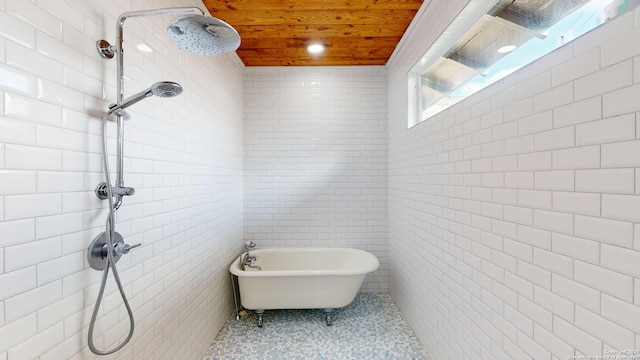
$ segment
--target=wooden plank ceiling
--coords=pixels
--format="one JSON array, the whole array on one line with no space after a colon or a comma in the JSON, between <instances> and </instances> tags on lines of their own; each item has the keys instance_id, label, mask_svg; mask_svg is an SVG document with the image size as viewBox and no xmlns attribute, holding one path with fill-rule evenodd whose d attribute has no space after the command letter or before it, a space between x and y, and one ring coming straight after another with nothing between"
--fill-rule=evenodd
<instances>
[{"instance_id":1,"label":"wooden plank ceiling","mask_svg":"<svg viewBox=\"0 0 640 360\"><path fill-rule=\"evenodd\" d=\"M232 25L240 34L242 41L237 53L246 66L269 66L382 65L386 63L421 4L424 0L203 0L212 15ZM306 50L307 46L313 44L323 44L327 48L323 54L312 56Z\"/></svg>"}]
</instances>

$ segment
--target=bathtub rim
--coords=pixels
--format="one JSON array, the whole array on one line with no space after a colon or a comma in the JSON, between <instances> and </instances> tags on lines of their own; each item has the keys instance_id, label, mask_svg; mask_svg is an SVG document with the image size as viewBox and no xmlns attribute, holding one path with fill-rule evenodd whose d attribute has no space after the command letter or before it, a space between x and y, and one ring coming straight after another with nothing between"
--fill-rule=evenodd
<instances>
[{"instance_id":1,"label":"bathtub rim","mask_svg":"<svg viewBox=\"0 0 640 360\"><path fill-rule=\"evenodd\" d=\"M367 266L353 269L325 270L263 270L259 271L253 270L241 270L239 265L242 253L230 264L229 271L234 275L240 277L292 277L315 276L343 276L364 275L372 272L378 269L380 265L379 258L370 252L356 248L338 247L314 248L297 248L264 248L252 250L251 254L259 255L266 252L312 252L335 251L359 253L362 256L367 257Z\"/></svg>"}]
</instances>

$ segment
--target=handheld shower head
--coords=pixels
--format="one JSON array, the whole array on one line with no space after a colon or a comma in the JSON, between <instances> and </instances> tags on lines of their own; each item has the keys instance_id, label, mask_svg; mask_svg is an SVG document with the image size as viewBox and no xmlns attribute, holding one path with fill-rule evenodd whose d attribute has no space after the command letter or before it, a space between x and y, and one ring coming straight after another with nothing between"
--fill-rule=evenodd
<instances>
[{"instance_id":1,"label":"handheld shower head","mask_svg":"<svg viewBox=\"0 0 640 360\"><path fill-rule=\"evenodd\" d=\"M220 55L232 52L238 49L241 41L238 33L235 29L225 22L216 18L199 15L193 15L180 17L170 23L167 29L170 40L179 48L200 55L207 56Z\"/></svg>"},{"instance_id":2,"label":"handheld shower head","mask_svg":"<svg viewBox=\"0 0 640 360\"><path fill-rule=\"evenodd\" d=\"M173 97L182 93L183 89L181 85L175 82L167 81L159 82L154 84L149 88L131 96L122 101L121 103L112 105L109 109L110 113L120 112L124 113L122 110L146 98L154 95L161 97Z\"/></svg>"},{"instance_id":3,"label":"handheld shower head","mask_svg":"<svg viewBox=\"0 0 640 360\"><path fill-rule=\"evenodd\" d=\"M164 81L163 82L159 82L152 85L149 89L153 95L161 97L173 97L179 95L184 91L181 85L175 82Z\"/></svg>"}]
</instances>

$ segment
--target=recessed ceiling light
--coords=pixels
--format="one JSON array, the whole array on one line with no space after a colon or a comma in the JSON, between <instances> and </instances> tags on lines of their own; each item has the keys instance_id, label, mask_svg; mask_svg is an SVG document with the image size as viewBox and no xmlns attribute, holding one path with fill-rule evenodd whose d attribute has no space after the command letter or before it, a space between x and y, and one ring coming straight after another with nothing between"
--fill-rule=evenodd
<instances>
[{"instance_id":1,"label":"recessed ceiling light","mask_svg":"<svg viewBox=\"0 0 640 360\"><path fill-rule=\"evenodd\" d=\"M513 45L505 45L507 46L500 47L497 51L500 53L507 53L511 52L517 48L517 46Z\"/></svg>"},{"instance_id":2,"label":"recessed ceiling light","mask_svg":"<svg viewBox=\"0 0 640 360\"><path fill-rule=\"evenodd\" d=\"M150 47L143 43L136 45L136 47L137 49L143 52L151 52L153 51Z\"/></svg>"},{"instance_id":3,"label":"recessed ceiling light","mask_svg":"<svg viewBox=\"0 0 640 360\"><path fill-rule=\"evenodd\" d=\"M323 53L325 49L325 46L321 44L312 44L307 47L307 51L311 54L313 55L317 55Z\"/></svg>"}]
</instances>

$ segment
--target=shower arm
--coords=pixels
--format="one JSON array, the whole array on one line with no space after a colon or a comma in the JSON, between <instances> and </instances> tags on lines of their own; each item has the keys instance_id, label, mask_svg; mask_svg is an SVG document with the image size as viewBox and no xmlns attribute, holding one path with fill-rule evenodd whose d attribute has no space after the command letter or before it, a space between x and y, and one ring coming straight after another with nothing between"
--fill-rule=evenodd
<instances>
[{"instance_id":1,"label":"shower arm","mask_svg":"<svg viewBox=\"0 0 640 360\"><path fill-rule=\"evenodd\" d=\"M204 13L199 7L177 7L175 8L170 8L147 10L126 12L120 15L117 21L116 28L117 28L116 37L116 48L110 47L111 52L115 52L117 60L118 81L117 85L118 91L117 105L119 106L124 97L124 81L123 58L123 29L125 20L131 17L143 17L178 14L195 14L204 15Z\"/></svg>"},{"instance_id":2,"label":"shower arm","mask_svg":"<svg viewBox=\"0 0 640 360\"><path fill-rule=\"evenodd\" d=\"M117 20L116 27L116 45L112 46L105 40L99 40L96 45L98 51L103 58L110 59L115 55L117 64L117 99L116 106L121 105L125 94L124 79L123 50L123 31L124 23L128 18L180 14L191 14L204 15L204 13L199 7L177 7L170 8L134 11L122 13ZM125 117L122 111L116 112L117 132L116 174L114 187L116 191L114 206L116 210L121 206L123 195L129 195L124 187L123 170L124 146L124 123Z\"/></svg>"}]
</instances>

